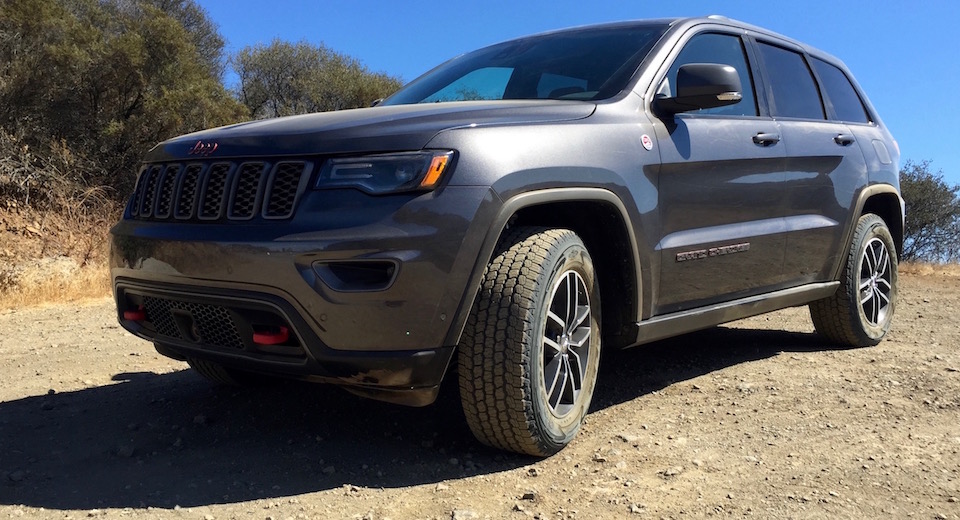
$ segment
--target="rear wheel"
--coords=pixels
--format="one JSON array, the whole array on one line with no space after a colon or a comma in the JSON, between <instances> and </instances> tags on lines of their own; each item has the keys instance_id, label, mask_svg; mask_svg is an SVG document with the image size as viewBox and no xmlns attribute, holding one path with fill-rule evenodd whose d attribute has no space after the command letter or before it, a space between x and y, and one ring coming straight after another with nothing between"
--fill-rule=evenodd
<instances>
[{"instance_id":1,"label":"rear wheel","mask_svg":"<svg viewBox=\"0 0 960 520\"><path fill-rule=\"evenodd\" d=\"M590 404L596 382L600 351L600 297L592 261L580 238L573 231L561 229L519 228L503 238L484 275L484 279L458 348L458 367L462 405L469 425L475 436L485 444L506 450L541 456L555 453L569 443L578 431Z\"/></svg>"},{"instance_id":2,"label":"rear wheel","mask_svg":"<svg viewBox=\"0 0 960 520\"><path fill-rule=\"evenodd\" d=\"M869 346L878 344L888 332L896 306L898 268L895 245L891 235L884 221L875 214L865 214L858 221L841 278L841 286L833 296L810 303L810 311L816 330L822 335L836 343L853 346Z\"/></svg>"}]
</instances>

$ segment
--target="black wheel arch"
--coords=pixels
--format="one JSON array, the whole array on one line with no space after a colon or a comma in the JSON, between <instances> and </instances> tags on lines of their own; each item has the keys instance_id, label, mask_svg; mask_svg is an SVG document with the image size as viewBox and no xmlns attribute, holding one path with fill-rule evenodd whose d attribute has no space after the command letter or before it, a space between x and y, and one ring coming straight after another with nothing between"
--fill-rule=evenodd
<instances>
[{"instance_id":1,"label":"black wheel arch","mask_svg":"<svg viewBox=\"0 0 960 520\"><path fill-rule=\"evenodd\" d=\"M489 262L502 235L509 229L516 226L540 226L571 229L581 237L596 265L604 309L602 328L605 344L614 348L633 344L636 339L636 326L644 302L650 300L643 290L653 284L643 278L651 273L650 266L642 264L638 241L626 206L616 194L605 188L552 188L522 193L504 202L488 231L481 248L445 343L451 345L458 343L481 282L484 270Z\"/></svg>"},{"instance_id":2,"label":"black wheel arch","mask_svg":"<svg viewBox=\"0 0 960 520\"><path fill-rule=\"evenodd\" d=\"M850 244L858 219L863 215L869 213L875 214L883 220L889 230L894 241L898 258L902 255L904 239L904 204L897 188L889 184L874 184L861 190L856 200L854 210L850 215L850 221L845 231L843 244ZM834 280L839 279L843 266L843 261L839 261L834 271Z\"/></svg>"}]
</instances>

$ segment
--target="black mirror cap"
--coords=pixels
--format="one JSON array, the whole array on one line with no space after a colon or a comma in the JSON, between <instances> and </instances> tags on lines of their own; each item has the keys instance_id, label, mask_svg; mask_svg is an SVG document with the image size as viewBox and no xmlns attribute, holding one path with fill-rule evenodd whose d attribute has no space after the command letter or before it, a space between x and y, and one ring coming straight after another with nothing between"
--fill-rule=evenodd
<instances>
[{"instance_id":1,"label":"black mirror cap","mask_svg":"<svg viewBox=\"0 0 960 520\"><path fill-rule=\"evenodd\" d=\"M676 96L671 98L659 98L655 100L655 107L659 112L670 115L694 110L712 108L734 104L742 100L742 87L737 70L733 66L710 63L693 63L681 66L677 75Z\"/></svg>"}]
</instances>

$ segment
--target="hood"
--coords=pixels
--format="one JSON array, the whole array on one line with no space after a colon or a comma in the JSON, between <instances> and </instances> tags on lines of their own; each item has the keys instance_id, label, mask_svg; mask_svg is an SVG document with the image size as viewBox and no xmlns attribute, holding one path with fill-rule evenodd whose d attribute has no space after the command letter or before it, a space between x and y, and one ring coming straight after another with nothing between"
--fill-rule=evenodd
<instances>
[{"instance_id":1,"label":"hood","mask_svg":"<svg viewBox=\"0 0 960 520\"><path fill-rule=\"evenodd\" d=\"M147 162L188 159L263 156L304 155L410 151L422 149L439 131L460 127L522 124L565 121L586 118L594 112L597 105L587 102L548 100L480 101L389 106L336 111L254 121L192 133L160 143L147 154Z\"/></svg>"}]
</instances>

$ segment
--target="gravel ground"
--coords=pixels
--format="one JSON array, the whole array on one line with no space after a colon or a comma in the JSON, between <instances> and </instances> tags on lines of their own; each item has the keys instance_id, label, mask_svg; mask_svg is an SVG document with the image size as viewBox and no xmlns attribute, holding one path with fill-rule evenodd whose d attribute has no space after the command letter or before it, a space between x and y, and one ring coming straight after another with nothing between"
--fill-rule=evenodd
<instances>
[{"instance_id":1,"label":"gravel ground","mask_svg":"<svg viewBox=\"0 0 960 520\"><path fill-rule=\"evenodd\" d=\"M474 442L464 424L455 392L447 392L436 405L416 410L364 400L330 387L289 382L258 389L217 388L118 328L110 300L0 312L0 518L362 519L539 518L543 519L752 517L763 518L960 518L960 276L935 274L901 276L901 296L893 331L879 347L839 350L815 336L805 308L791 309L627 351L604 353L594 407L577 439L558 455L542 460L495 452Z\"/></svg>"}]
</instances>

